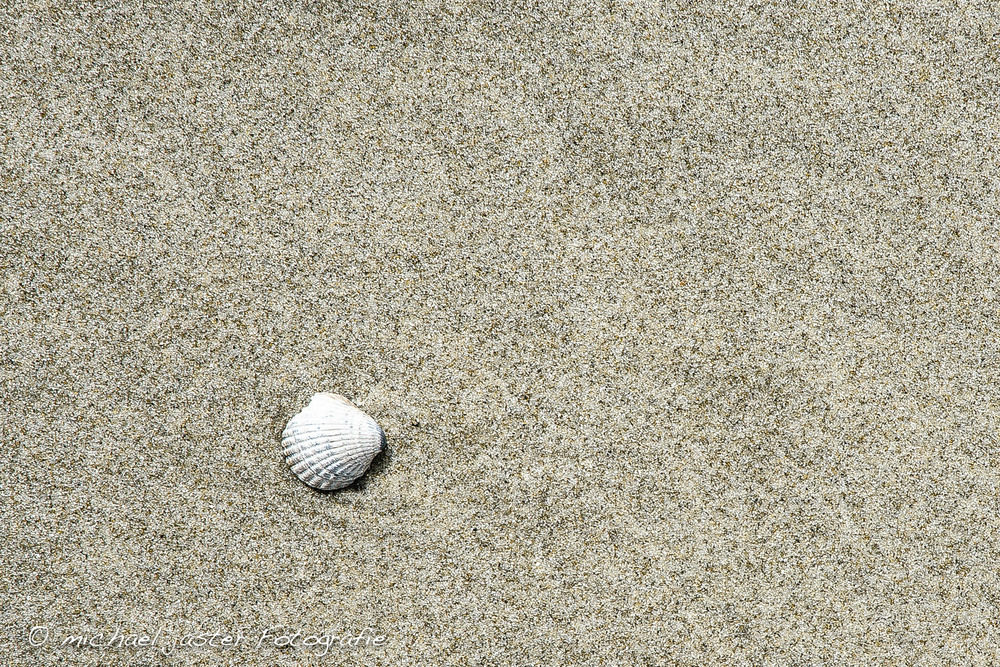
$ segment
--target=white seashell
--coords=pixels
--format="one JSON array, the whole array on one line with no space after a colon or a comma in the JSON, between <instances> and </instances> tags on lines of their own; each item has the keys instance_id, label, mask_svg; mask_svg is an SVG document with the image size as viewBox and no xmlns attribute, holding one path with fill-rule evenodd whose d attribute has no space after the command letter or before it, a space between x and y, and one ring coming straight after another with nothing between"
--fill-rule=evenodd
<instances>
[{"instance_id":1,"label":"white seashell","mask_svg":"<svg viewBox=\"0 0 1000 667\"><path fill-rule=\"evenodd\" d=\"M374 420L341 395L330 393L320 393L313 396L309 404L289 421L282 434L282 443L286 460L292 471L305 483L320 490L331 490L346 487L363 475L377 454L383 449L385 442L384 432Z\"/></svg>"}]
</instances>

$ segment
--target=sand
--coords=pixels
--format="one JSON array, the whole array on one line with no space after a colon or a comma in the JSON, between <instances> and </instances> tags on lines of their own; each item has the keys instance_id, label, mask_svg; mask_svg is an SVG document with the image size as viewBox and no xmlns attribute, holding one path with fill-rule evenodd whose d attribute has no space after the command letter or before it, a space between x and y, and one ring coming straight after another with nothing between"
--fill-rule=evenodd
<instances>
[{"instance_id":1,"label":"sand","mask_svg":"<svg viewBox=\"0 0 1000 667\"><path fill-rule=\"evenodd\" d=\"M990 664L1000 660L1000 469L996 462L1000 421L1000 223L1000 21L988 2L867 4L553 3L528 4L264 3L13 3L0 11L0 651L11 664L592 664ZM336 494L311 491L284 466L279 441L284 424L318 390L344 393L383 424L390 448L360 483Z\"/></svg>"}]
</instances>

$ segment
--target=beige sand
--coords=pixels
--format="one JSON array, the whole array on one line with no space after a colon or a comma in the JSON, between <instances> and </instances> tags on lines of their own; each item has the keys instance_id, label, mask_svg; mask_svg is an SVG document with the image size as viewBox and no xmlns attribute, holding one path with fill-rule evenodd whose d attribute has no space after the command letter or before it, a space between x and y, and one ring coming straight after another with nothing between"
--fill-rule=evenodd
<instances>
[{"instance_id":1,"label":"beige sand","mask_svg":"<svg viewBox=\"0 0 1000 667\"><path fill-rule=\"evenodd\" d=\"M788 5L549 2L504 11L491 3L268 3L107 3L33 2L0 9L0 439L0 650L17 664L801 664L986 664L999 660L1000 313L997 307L1000 157L1000 21L989 3ZM341 391L381 421L392 449L357 487L330 495L310 491L283 466L278 438L286 420L318 390ZM361 645L321 651L301 644L365 632ZM260 634L280 627L302 634L286 649ZM125 646L158 633L154 647Z\"/></svg>"}]
</instances>

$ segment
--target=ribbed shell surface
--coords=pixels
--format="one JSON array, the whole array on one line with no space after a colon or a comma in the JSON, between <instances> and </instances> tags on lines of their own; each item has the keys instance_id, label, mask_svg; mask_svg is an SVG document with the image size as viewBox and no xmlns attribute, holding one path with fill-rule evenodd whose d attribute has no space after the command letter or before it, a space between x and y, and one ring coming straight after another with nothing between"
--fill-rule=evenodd
<instances>
[{"instance_id":1,"label":"ribbed shell surface","mask_svg":"<svg viewBox=\"0 0 1000 667\"><path fill-rule=\"evenodd\" d=\"M346 487L364 474L374 458L383 448L385 439L384 432L375 421L345 398L336 394L322 393L314 396L308 405L289 421L283 432L282 441L286 461L296 475L308 485L321 490L332 490Z\"/></svg>"}]
</instances>

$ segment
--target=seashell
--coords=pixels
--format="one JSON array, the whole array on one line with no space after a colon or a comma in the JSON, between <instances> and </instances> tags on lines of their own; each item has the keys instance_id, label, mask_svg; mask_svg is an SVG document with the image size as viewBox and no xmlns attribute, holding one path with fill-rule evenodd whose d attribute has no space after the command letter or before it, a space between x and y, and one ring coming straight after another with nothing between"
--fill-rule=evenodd
<instances>
[{"instance_id":1,"label":"seashell","mask_svg":"<svg viewBox=\"0 0 1000 667\"><path fill-rule=\"evenodd\" d=\"M282 434L282 443L287 463L298 477L309 486L322 490L331 490L346 487L363 475L375 457L385 446L385 435L380 426L369 416L344 397L334 393L320 393L313 396L308 405L288 422Z\"/></svg>"}]
</instances>

